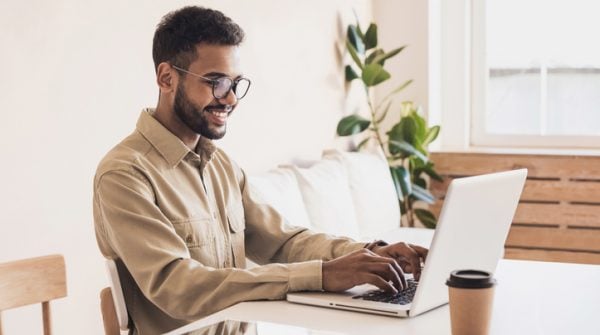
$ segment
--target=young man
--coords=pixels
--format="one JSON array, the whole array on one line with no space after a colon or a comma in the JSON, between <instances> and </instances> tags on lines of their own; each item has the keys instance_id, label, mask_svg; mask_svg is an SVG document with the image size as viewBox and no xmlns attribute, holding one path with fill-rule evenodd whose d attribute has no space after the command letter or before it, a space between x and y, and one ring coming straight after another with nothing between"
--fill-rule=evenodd
<instances>
[{"instance_id":1,"label":"young man","mask_svg":"<svg viewBox=\"0 0 600 335\"><path fill-rule=\"evenodd\" d=\"M228 119L250 87L250 80L242 74L238 61L238 48L244 37L242 29L218 11L197 7L186 7L165 16L156 30L153 45L153 56L160 95L157 108L142 111L135 131L109 152L99 165L94 183L94 218L98 244L103 255L118 262L128 310L138 334L153 334L168 331L242 301L265 299L283 299L288 291L309 290L341 291L366 282L394 292L407 286L403 271L413 272L418 279L427 249L403 243L388 245L383 242L367 244L315 233L287 222L271 207L262 202L247 184L243 171L211 141L224 137ZM246 256L262 266L245 269Z\"/></svg>"}]
</instances>

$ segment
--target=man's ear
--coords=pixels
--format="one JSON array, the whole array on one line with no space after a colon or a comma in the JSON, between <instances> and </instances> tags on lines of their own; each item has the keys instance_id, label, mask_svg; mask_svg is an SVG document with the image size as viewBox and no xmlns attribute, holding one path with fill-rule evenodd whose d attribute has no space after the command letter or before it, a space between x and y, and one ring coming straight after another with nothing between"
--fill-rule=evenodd
<instances>
[{"instance_id":1,"label":"man's ear","mask_svg":"<svg viewBox=\"0 0 600 335\"><path fill-rule=\"evenodd\" d=\"M165 62L159 64L157 69L157 73L156 77L159 88L162 92L166 93L174 91L178 77L178 76L174 74L175 70L171 66L171 65Z\"/></svg>"}]
</instances>

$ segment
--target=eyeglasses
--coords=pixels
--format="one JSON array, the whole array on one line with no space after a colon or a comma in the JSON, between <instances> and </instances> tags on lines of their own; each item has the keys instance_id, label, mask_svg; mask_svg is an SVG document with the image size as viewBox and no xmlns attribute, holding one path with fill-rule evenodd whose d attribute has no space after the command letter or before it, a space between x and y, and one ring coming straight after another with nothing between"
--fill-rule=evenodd
<instances>
[{"instance_id":1,"label":"eyeglasses","mask_svg":"<svg viewBox=\"0 0 600 335\"><path fill-rule=\"evenodd\" d=\"M197 77L203 79L207 83L212 84L212 93L215 99L222 99L226 97L232 89L238 101L239 100L242 99L247 93L251 84L250 80L242 77L235 80L224 76L213 79L202 76L179 67L174 65L170 65L177 70Z\"/></svg>"}]
</instances>

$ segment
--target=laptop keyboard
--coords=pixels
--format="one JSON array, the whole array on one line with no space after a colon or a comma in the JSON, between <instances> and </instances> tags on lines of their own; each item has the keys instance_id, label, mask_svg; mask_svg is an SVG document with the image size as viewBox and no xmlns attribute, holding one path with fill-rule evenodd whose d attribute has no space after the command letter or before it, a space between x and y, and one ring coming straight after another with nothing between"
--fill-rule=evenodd
<instances>
[{"instance_id":1,"label":"laptop keyboard","mask_svg":"<svg viewBox=\"0 0 600 335\"><path fill-rule=\"evenodd\" d=\"M414 297L417 288L418 282L412 279L407 279L408 288L396 294L391 294L388 292L381 290L373 290L361 295L353 296L352 299L360 299L370 301L374 301L394 304L405 305L411 303Z\"/></svg>"}]
</instances>

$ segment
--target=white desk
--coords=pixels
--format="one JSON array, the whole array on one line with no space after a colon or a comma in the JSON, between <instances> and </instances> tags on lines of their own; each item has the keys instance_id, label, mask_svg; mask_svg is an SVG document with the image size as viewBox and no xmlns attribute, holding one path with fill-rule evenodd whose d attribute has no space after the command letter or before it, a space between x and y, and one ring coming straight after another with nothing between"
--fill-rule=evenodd
<instances>
[{"instance_id":1,"label":"white desk","mask_svg":"<svg viewBox=\"0 0 600 335\"><path fill-rule=\"evenodd\" d=\"M501 260L495 275L498 281L494 303L491 334L503 335L508 334L541 334L546 335L561 334L600 334L600 266L526 261ZM413 318L405 319L367 314L294 304L283 301L262 301L241 303L174 331L168 334L179 334L191 331L216 322L229 319L244 321L265 321L322 330L351 334L441 334L451 334L450 327L449 309L446 305ZM405 240L426 242L427 236L414 236Z\"/></svg>"}]
</instances>

